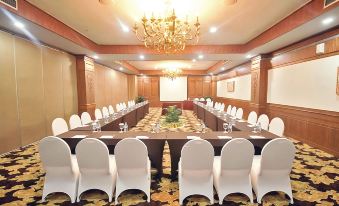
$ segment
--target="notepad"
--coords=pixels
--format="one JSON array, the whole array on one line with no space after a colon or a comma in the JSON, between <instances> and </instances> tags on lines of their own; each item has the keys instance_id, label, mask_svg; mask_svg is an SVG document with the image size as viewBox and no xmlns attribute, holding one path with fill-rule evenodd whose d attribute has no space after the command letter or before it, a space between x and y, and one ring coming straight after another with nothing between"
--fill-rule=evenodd
<instances>
[{"instance_id":1,"label":"notepad","mask_svg":"<svg viewBox=\"0 0 339 206\"><path fill-rule=\"evenodd\" d=\"M107 138L108 139L113 138L113 136L109 135L104 135L99 138Z\"/></svg>"},{"instance_id":2,"label":"notepad","mask_svg":"<svg viewBox=\"0 0 339 206\"><path fill-rule=\"evenodd\" d=\"M266 138L262 136L250 135L250 138L257 139L261 139Z\"/></svg>"},{"instance_id":3,"label":"notepad","mask_svg":"<svg viewBox=\"0 0 339 206\"><path fill-rule=\"evenodd\" d=\"M149 139L149 137L147 136L136 136L137 139Z\"/></svg>"},{"instance_id":4,"label":"notepad","mask_svg":"<svg viewBox=\"0 0 339 206\"><path fill-rule=\"evenodd\" d=\"M232 139L232 137L230 136L218 136L219 139Z\"/></svg>"},{"instance_id":5,"label":"notepad","mask_svg":"<svg viewBox=\"0 0 339 206\"><path fill-rule=\"evenodd\" d=\"M74 135L76 136L72 136L71 138L84 138L88 135Z\"/></svg>"},{"instance_id":6,"label":"notepad","mask_svg":"<svg viewBox=\"0 0 339 206\"><path fill-rule=\"evenodd\" d=\"M200 137L196 136L187 136L187 139L202 139Z\"/></svg>"}]
</instances>

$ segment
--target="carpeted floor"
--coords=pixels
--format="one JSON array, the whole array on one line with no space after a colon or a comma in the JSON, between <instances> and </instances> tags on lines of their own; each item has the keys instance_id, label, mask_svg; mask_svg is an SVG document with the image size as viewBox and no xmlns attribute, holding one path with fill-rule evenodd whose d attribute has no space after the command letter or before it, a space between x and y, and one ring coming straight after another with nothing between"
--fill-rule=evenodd
<instances>
[{"instance_id":1,"label":"carpeted floor","mask_svg":"<svg viewBox=\"0 0 339 206\"><path fill-rule=\"evenodd\" d=\"M44 178L44 174L37 149L37 142L0 156L0 205L71 205L68 197L63 194L52 194L47 197L48 201L42 203L41 200ZM297 148L297 152L291 175L294 200L294 205L310 206L313 205L330 206L339 205L339 163L338 158L319 150L297 141L293 140ZM160 179L155 178L155 171L152 172L153 175L151 189L151 205L178 205L178 184L177 180L174 181L169 178L170 168L170 160L168 147L166 145L163 158L164 164L164 176ZM110 205L107 201L107 196L102 192L93 190L87 192L82 196L82 200L74 205ZM147 205L145 195L138 191L128 191L119 197L120 205ZM138 131L151 131L150 124L158 121L161 116L161 110L158 108L151 108L149 114L142 120L131 130ZM274 192L267 195L263 198L263 205L288 205L288 200L283 193ZM194 131L194 126L198 121L191 111L184 111L181 119L185 125L181 128L171 130L188 131ZM248 199L244 195L234 194L227 197L222 204L227 205L259 205L257 204L250 204ZM185 200L185 204L190 205L208 205L208 199L198 196L193 196ZM217 194L214 200L218 200Z\"/></svg>"}]
</instances>

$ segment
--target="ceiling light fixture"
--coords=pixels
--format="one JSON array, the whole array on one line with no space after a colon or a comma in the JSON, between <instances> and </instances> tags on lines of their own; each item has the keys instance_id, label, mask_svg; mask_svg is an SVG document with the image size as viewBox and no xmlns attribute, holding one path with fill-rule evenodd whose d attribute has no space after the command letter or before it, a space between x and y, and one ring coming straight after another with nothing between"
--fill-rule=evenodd
<instances>
[{"instance_id":1,"label":"ceiling light fixture","mask_svg":"<svg viewBox=\"0 0 339 206\"><path fill-rule=\"evenodd\" d=\"M123 32L128 33L130 31L128 27L124 25L120 26L122 27Z\"/></svg>"},{"instance_id":2,"label":"ceiling light fixture","mask_svg":"<svg viewBox=\"0 0 339 206\"><path fill-rule=\"evenodd\" d=\"M225 69L225 67L221 67L221 71L224 71Z\"/></svg>"},{"instance_id":3,"label":"ceiling light fixture","mask_svg":"<svg viewBox=\"0 0 339 206\"><path fill-rule=\"evenodd\" d=\"M98 59L99 57L96 55L93 56L94 59Z\"/></svg>"},{"instance_id":4,"label":"ceiling light fixture","mask_svg":"<svg viewBox=\"0 0 339 206\"><path fill-rule=\"evenodd\" d=\"M22 29L26 26L22 23L17 21L14 23L15 26L21 29Z\"/></svg>"},{"instance_id":5,"label":"ceiling light fixture","mask_svg":"<svg viewBox=\"0 0 339 206\"><path fill-rule=\"evenodd\" d=\"M199 59L203 59L204 57L201 53L198 57Z\"/></svg>"},{"instance_id":6,"label":"ceiling light fixture","mask_svg":"<svg viewBox=\"0 0 339 206\"><path fill-rule=\"evenodd\" d=\"M123 67L120 67L119 70L122 71L123 71Z\"/></svg>"},{"instance_id":7,"label":"ceiling light fixture","mask_svg":"<svg viewBox=\"0 0 339 206\"><path fill-rule=\"evenodd\" d=\"M143 60L145 58L144 55L139 55L139 58Z\"/></svg>"},{"instance_id":8,"label":"ceiling light fixture","mask_svg":"<svg viewBox=\"0 0 339 206\"><path fill-rule=\"evenodd\" d=\"M189 42L196 43L198 42L200 34L200 24L197 16L196 23L192 25L188 22L188 18L186 16L186 20L182 20L177 17L174 8L172 12L167 11L165 17L155 17L153 14L151 18L146 18L146 14L141 20L141 28L135 23L133 30L138 40L144 43L145 47L157 50L158 52L173 53L184 50L186 46Z\"/></svg>"},{"instance_id":9,"label":"ceiling light fixture","mask_svg":"<svg viewBox=\"0 0 339 206\"><path fill-rule=\"evenodd\" d=\"M245 57L249 59L253 57L253 55L249 54Z\"/></svg>"},{"instance_id":10,"label":"ceiling light fixture","mask_svg":"<svg viewBox=\"0 0 339 206\"><path fill-rule=\"evenodd\" d=\"M210 33L216 33L218 29L217 27L211 27L209 30Z\"/></svg>"},{"instance_id":11,"label":"ceiling light fixture","mask_svg":"<svg viewBox=\"0 0 339 206\"><path fill-rule=\"evenodd\" d=\"M324 25L327 25L333 22L334 20L334 18L330 17L326 18L322 21L323 26Z\"/></svg>"},{"instance_id":12,"label":"ceiling light fixture","mask_svg":"<svg viewBox=\"0 0 339 206\"><path fill-rule=\"evenodd\" d=\"M163 73L166 78L168 78L173 81L175 79L181 75L182 71L182 70L178 68L170 67L171 68L167 68L163 70Z\"/></svg>"},{"instance_id":13,"label":"ceiling light fixture","mask_svg":"<svg viewBox=\"0 0 339 206\"><path fill-rule=\"evenodd\" d=\"M192 62L196 62L196 59L192 59Z\"/></svg>"}]
</instances>

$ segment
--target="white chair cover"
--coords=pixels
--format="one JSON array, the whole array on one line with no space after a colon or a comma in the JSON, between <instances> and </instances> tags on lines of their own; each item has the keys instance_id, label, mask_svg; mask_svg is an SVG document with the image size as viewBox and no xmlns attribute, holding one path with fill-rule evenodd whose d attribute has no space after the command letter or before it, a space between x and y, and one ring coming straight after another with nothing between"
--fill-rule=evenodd
<instances>
[{"instance_id":1,"label":"white chair cover","mask_svg":"<svg viewBox=\"0 0 339 206\"><path fill-rule=\"evenodd\" d=\"M243 115L243 109L242 108L238 108L235 116L236 116L237 119L242 119Z\"/></svg>"},{"instance_id":2,"label":"white chair cover","mask_svg":"<svg viewBox=\"0 0 339 206\"><path fill-rule=\"evenodd\" d=\"M231 116L235 117L237 109L235 106L233 106L231 112Z\"/></svg>"},{"instance_id":3,"label":"white chair cover","mask_svg":"<svg viewBox=\"0 0 339 206\"><path fill-rule=\"evenodd\" d=\"M200 98L200 101L205 101L205 99L204 98Z\"/></svg>"},{"instance_id":4,"label":"white chair cover","mask_svg":"<svg viewBox=\"0 0 339 206\"><path fill-rule=\"evenodd\" d=\"M103 107L102 109L102 113L103 117L108 117L109 115L109 111L107 107Z\"/></svg>"},{"instance_id":5,"label":"white chair cover","mask_svg":"<svg viewBox=\"0 0 339 206\"><path fill-rule=\"evenodd\" d=\"M82 127L82 123L80 118L77 114L73 114L70 118L69 120L70 128L70 129L79 128L77 127Z\"/></svg>"},{"instance_id":6,"label":"white chair cover","mask_svg":"<svg viewBox=\"0 0 339 206\"><path fill-rule=\"evenodd\" d=\"M231 115L232 106L230 105L228 105L226 113L230 115Z\"/></svg>"},{"instance_id":7,"label":"white chair cover","mask_svg":"<svg viewBox=\"0 0 339 206\"><path fill-rule=\"evenodd\" d=\"M248 116L248 118L247 122L250 124L255 125L257 121L257 113L255 111L251 111Z\"/></svg>"},{"instance_id":8,"label":"white chair cover","mask_svg":"<svg viewBox=\"0 0 339 206\"><path fill-rule=\"evenodd\" d=\"M282 137L284 132L284 123L282 119L278 117L276 117L272 119L269 125L269 132L270 132L279 136Z\"/></svg>"},{"instance_id":9,"label":"white chair cover","mask_svg":"<svg viewBox=\"0 0 339 206\"><path fill-rule=\"evenodd\" d=\"M112 115L114 114L114 109L112 105L109 105L108 110L109 110L109 114Z\"/></svg>"},{"instance_id":10,"label":"white chair cover","mask_svg":"<svg viewBox=\"0 0 339 206\"><path fill-rule=\"evenodd\" d=\"M63 118L55 118L52 123L52 132L54 136L57 136L58 135L66 132L69 131L68 126L66 122Z\"/></svg>"},{"instance_id":11,"label":"white chair cover","mask_svg":"<svg viewBox=\"0 0 339 206\"><path fill-rule=\"evenodd\" d=\"M92 121L90 114L87 112L83 112L81 115L81 120L83 125L85 125L91 123Z\"/></svg>"},{"instance_id":12,"label":"white chair cover","mask_svg":"<svg viewBox=\"0 0 339 206\"><path fill-rule=\"evenodd\" d=\"M261 128L265 130L268 130L269 123L269 119L267 115L265 114L261 114L258 119L257 122L261 124Z\"/></svg>"},{"instance_id":13,"label":"white chair cover","mask_svg":"<svg viewBox=\"0 0 339 206\"><path fill-rule=\"evenodd\" d=\"M96 108L98 109L95 109L95 119L98 120L102 119L103 117L101 112L100 109Z\"/></svg>"}]
</instances>

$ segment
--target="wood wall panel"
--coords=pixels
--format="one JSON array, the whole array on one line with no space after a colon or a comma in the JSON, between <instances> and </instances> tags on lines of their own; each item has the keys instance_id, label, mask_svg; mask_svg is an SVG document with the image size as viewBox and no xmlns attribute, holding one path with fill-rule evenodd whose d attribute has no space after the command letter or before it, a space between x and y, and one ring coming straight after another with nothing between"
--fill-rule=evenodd
<instances>
[{"instance_id":1,"label":"wood wall panel","mask_svg":"<svg viewBox=\"0 0 339 206\"><path fill-rule=\"evenodd\" d=\"M159 76L150 76L146 77L145 76L141 77L138 77L138 95L143 96L150 101L150 106L155 107L159 107L161 106L160 97L160 80Z\"/></svg>"},{"instance_id":2,"label":"wood wall panel","mask_svg":"<svg viewBox=\"0 0 339 206\"><path fill-rule=\"evenodd\" d=\"M192 98L199 98L208 96L212 96L211 93L212 95L211 89L212 91L212 81L210 76L188 76L188 98L194 99Z\"/></svg>"},{"instance_id":3,"label":"wood wall panel","mask_svg":"<svg viewBox=\"0 0 339 206\"><path fill-rule=\"evenodd\" d=\"M213 99L215 103L216 102L220 102L225 104L225 112L228 106L228 105L235 106L237 108L242 108L244 113L243 114L243 119L247 119L248 115L251 110L250 105L250 101L235 99L229 98L217 97Z\"/></svg>"}]
</instances>

